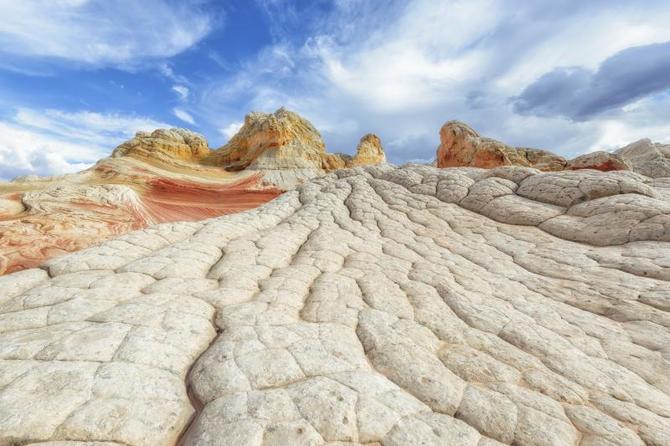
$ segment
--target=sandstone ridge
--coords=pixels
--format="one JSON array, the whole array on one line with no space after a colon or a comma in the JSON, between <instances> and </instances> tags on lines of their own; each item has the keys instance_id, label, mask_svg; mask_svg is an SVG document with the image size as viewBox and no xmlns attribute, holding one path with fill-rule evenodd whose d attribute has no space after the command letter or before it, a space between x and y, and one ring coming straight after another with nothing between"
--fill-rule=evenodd
<instances>
[{"instance_id":1,"label":"sandstone ridge","mask_svg":"<svg viewBox=\"0 0 670 446\"><path fill-rule=\"evenodd\" d=\"M387 165L337 171L312 180L256 209L197 222L156 225L0 279L0 444L63 445L95 444L141 446L245 444L262 446L363 444L444 446L547 445L665 445L670 431L670 185L627 171L602 172L581 170L543 173L528 167L438 169L419 165L396 168Z\"/></svg>"},{"instance_id":2,"label":"sandstone ridge","mask_svg":"<svg viewBox=\"0 0 670 446\"><path fill-rule=\"evenodd\" d=\"M588 169L606 171L631 169L631 163L626 160L622 153L628 154L628 158L636 158L636 166L649 166L634 169L638 172L646 175L654 169L665 172L665 176L670 176L670 160L662 157L663 149L643 144L634 149L630 146L615 153L601 151L584 154L569 161L562 157L545 150L509 146L497 140L480 136L477 132L466 124L459 121L447 121L440 130L440 144L437 150L436 157L438 167L469 167L492 168L503 166L517 166L530 167L545 171L554 171ZM663 167L666 160L668 168Z\"/></svg>"},{"instance_id":3,"label":"sandstone ridge","mask_svg":"<svg viewBox=\"0 0 670 446\"><path fill-rule=\"evenodd\" d=\"M567 163L565 159L550 152L538 149L514 148L494 139L481 137L477 132L466 124L459 121L449 121L440 129L440 145L437 150L437 167L460 167L464 166L486 168L514 165L537 168L541 170L550 171L563 170Z\"/></svg>"}]
</instances>

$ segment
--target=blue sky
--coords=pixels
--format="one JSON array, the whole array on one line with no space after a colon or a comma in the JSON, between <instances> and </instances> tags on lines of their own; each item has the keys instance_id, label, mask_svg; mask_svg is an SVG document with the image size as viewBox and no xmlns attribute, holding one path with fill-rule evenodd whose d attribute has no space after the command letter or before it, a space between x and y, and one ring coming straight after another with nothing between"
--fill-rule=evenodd
<instances>
[{"instance_id":1,"label":"blue sky","mask_svg":"<svg viewBox=\"0 0 670 446\"><path fill-rule=\"evenodd\" d=\"M449 119L463 119L483 134L517 145L545 148L570 156L598 149L611 149L644 137L670 143L670 3L666 0L627 1L413 0L394 1L334 0L142 0L0 0L0 179L27 174L50 175L76 171L109 154L114 147L140 130L177 126L204 133L212 147L220 147L234 133L249 110L273 111L283 105L309 118L322 133L330 151L352 152L361 136L371 131L381 136L391 162L433 159L440 126Z\"/></svg>"}]
</instances>

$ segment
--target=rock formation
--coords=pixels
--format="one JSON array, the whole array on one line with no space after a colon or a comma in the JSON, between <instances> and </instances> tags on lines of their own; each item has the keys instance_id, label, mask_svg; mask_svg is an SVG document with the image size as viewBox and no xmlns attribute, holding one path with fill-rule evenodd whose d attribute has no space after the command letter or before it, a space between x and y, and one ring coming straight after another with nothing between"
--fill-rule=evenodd
<instances>
[{"instance_id":1,"label":"rock formation","mask_svg":"<svg viewBox=\"0 0 670 446\"><path fill-rule=\"evenodd\" d=\"M172 221L194 221L255 207L298 185L304 181L338 168L384 163L385 157L379 138L368 134L361 140L355 156L327 153L321 136L309 121L290 111L281 108L273 114L251 113L245 118L245 126L220 150L211 150L203 136L185 129L159 129L152 132L138 132L135 137L117 147L110 158L103 159L92 168L81 173L51 178L28 177L0 186L0 274L38 265L48 258L81 249L111 237L153 224Z\"/></svg>"},{"instance_id":2,"label":"rock formation","mask_svg":"<svg viewBox=\"0 0 670 446\"><path fill-rule=\"evenodd\" d=\"M602 151L596 151L579 156L573 159L568 162L566 168L571 170L590 169L603 171L624 170L629 170L630 167L619 154Z\"/></svg>"},{"instance_id":3,"label":"rock formation","mask_svg":"<svg viewBox=\"0 0 670 446\"><path fill-rule=\"evenodd\" d=\"M0 185L0 274L39 265L47 259L83 248L121 234L157 223L172 221L194 221L255 207L277 196L282 191L272 186L264 186L261 174L252 172L229 173L222 169L197 165L185 160L190 152L197 156L202 152L197 143L185 144L181 136L173 131L158 131L148 135L140 134L117 149L113 157L102 160L92 168L77 174L50 178L27 178ZM171 134L180 137L171 142L166 136ZM137 141L149 141L145 148Z\"/></svg>"},{"instance_id":4,"label":"rock formation","mask_svg":"<svg viewBox=\"0 0 670 446\"><path fill-rule=\"evenodd\" d=\"M524 148L514 148L496 140L482 137L468 125L458 121L449 121L440 129L440 145L437 150L437 167L469 167L490 168L513 165L531 167L546 171L552 171L563 170L567 163L565 159L559 156L543 150Z\"/></svg>"},{"instance_id":5,"label":"rock formation","mask_svg":"<svg viewBox=\"0 0 670 446\"><path fill-rule=\"evenodd\" d=\"M236 171L245 169L263 171L267 181L285 189L290 189L306 179L321 175L325 172L347 167L379 164L385 161L385 155L379 138L375 135L368 134L362 138L354 157L338 153L328 153L320 134L309 121L293 112L281 108L272 114L256 112L248 114L241 129L227 144L212 153L205 159L205 163L220 166L232 171Z\"/></svg>"},{"instance_id":6,"label":"rock formation","mask_svg":"<svg viewBox=\"0 0 670 446\"><path fill-rule=\"evenodd\" d=\"M603 171L622 170L629 170L632 159L636 159L635 164L642 167L634 170L647 176L652 170L656 170L659 176L670 176L670 146L654 146L646 139L614 153L599 151L581 155L569 161L548 151L528 148L511 147L497 140L482 137L468 125L458 121L449 121L440 129L440 142L436 158L438 167L468 167L491 168L506 166L532 167L544 171L552 171L590 169Z\"/></svg>"},{"instance_id":7,"label":"rock formation","mask_svg":"<svg viewBox=\"0 0 670 446\"><path fill-rule=\"evenodd\" d=\"M670 144L665 145L658 143L653 143L648 139L642 139L618 150L616 153L632 166L634 171L652 178L666 177L670 177Z\"/></svg>"},{"instance_id":8,"label":"rock formation","mask_svg":"<svg viewBox=\"0 0 670 446\"><path fill-rule=\"evenodd\" d=\"M257 112L249 113L245 118L244 124L237 134L233 136L229 142L212 154L208 161L212 164L224 166L229 170L242 170L248 168L256 170L269 169L325 169L329 167L324 144L320 134L309 121L290 111L282 108L271 114Z\"/></svg>"},{"instance_id":9,"label":"rock formation","mask_svg":"<svg viewBox=\"0 0 670 446\"><path fill-rule=\"evenodd\" d=\"M176 160L192 162L197 162L211 153L207 141L203 136L185 129L177 128L170 129L158 129L152 132L138 132L135 137L118 146L112 153L112 157L129 156L139 157L143 159L156 160L171 164Z\"/></svg>"},{"instance_id":10,"label":"rock formation","mask_svg":"<svg viewBox=\"0 0 670 446\"><path fill-rule=\"evenodd\" d=\"M542 173L526 166L489 169L380 166L341 170L313 180L256 209L199 222L160 224L51 261L46 266L0 277L0 444L92 445L139 446L188 445L329 445L344 444L493 446L498 445L666 445L670 428L670 184L626 171L604 173L584 170Z\"/></svg>"},{"instance_id":11,"label":"rock formation","mask_svg":"<svg viewBox=\"0 0 670 446\"><path fill-rule=\"evenodd\" d=\"M356 153L350 163L347 163L347 167L361 166L382 164L386 162L386 158L384 150L382 146L381 140L376 134L368 134L362 137L356 149Z\"/></svg>"}]
</instances>

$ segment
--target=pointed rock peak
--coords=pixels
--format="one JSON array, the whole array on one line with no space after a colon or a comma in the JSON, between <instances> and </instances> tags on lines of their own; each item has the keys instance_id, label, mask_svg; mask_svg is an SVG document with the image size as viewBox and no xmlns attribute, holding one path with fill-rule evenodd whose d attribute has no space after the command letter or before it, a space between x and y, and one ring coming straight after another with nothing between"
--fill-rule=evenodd
<instances>
[{"instance_id":1,"label":"pointed rock peak","mask_svg":"<svg viewBox=\"0 0 670 446\"><path fill-rule=\"evenodd\" d=\"M246 115L243 127L238 132L231 141L238 136L243 137L252 133L256 133L262 130L271 133L273 137L302 136L317 140L321 140L321 136L311 122L298 114L283 107L281 107L273 113L255 112L251 112Z\"/></svg>"},{"instance_id":2,"label":"pointed rock peak","mask_svg":"<svg viewBox=\"0 0 670 446\"><path fill-rule=\"evenodd\" d=\"M352 165L356 166L359 165L366 165L384 163L386 160L385 152L382 145L381 140L377 135L370 133L361 138L356 150L356 154L352 161Z\"/></svg>"},{"instance_id":3,"label":"pointed rock peak","mask_svg":"<svg viewBox=\"0 0 670 446\"><path fill-rule=\"evenodd\" d=\"M320 134L308 120L293 112L280 107L275 113L252 112L246 115L244 124L228 143L211 155L207 162L223 166L230 170L240 170L248 168L261 169L322 168L321 158L325 153L325 145Z\"/></svg>"}]
</instances>

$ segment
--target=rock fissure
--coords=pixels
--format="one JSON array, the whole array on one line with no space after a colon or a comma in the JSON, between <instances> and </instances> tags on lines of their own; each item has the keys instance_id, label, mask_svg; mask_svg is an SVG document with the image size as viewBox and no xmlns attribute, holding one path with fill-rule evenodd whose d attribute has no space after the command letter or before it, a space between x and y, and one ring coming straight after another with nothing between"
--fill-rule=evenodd
<instances>
[{"instance_id":1,"label":"rock fissure","mask_svg":"<svg viewBox=\"0 0 670 446\"><path fill-rule=\"evenodd\" d=\"M670 349L664 345L670 321L662 296L670 276L668 233L647 229L652 213L663 222L670 213L661 194L650 197L632 176L634 192L624 194L616 172L571 171L546 173L508 166L502 170L449 169L409 166L354 168L318 178L258 209L190 225L161 226L163 238L149 249L125 253L152 236L153 228L122 236L134 243L109 242L52 262L47 269L54 274L4 300L0 318L0 431L5 438L108 441L137 446L210 445L240 441L266 446L278 444L324 444L331 441L389 445L409 444L482 446L492 444L573 444L620 439L628 444L661 444L670 428L668 385ZM586 199L568 214L545 219L545 204L560 203L576 178ZM55 427L44 422L46 416L35 409L35 401L69 416ZM612 183L611 195L586 197L590 182ZM32 295L45 308L12 310ZM439 187L446 177L470 186L464 189ZM8 406L29 414L19 420L1 412ZM474 210L465 209L443 194L462 190L458 200ZM510 185L509 192L490 201L498 185ZM37 360L40 353L67 360ZM653 277L633 273L654 267ZM77 298L62 298L85 287Z\"/></svg>"}]
</instances>

